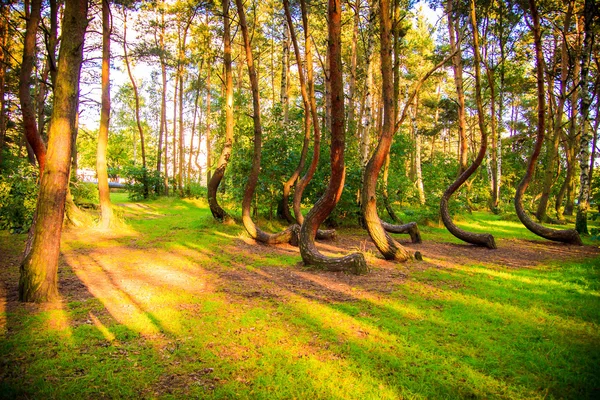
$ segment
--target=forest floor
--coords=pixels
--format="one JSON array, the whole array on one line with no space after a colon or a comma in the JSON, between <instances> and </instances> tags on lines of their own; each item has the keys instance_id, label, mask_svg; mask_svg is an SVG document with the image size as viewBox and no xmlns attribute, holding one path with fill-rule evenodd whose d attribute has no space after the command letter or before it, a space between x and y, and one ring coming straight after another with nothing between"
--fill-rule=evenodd
<instances>
[{"instance_id":1,"label":"forest floor","mask_svg":"<svg viewBox=\"0 0 600 400\"><path fill-rule=\"evenodd\" d=\"M63 236L59 275L61 301L43 306L17 302L18 264L25 236L0 233L0 398L346 398L350 399L411 398L598 398L600 394L600 252L597 242L576 247L537 239L518 224L480 213L460 224L464 229L495 230L497 251L462 244L438 227L422 227L423 244L410 244L407 236L397 238L412 251L421 251L425 260L394 263L382 259L364 231L357 229L340 229L337 241L319 243L318 248L330 255L362 250L372 271L362 276L306 268L302 264L298 249L289 245L267 246L254 243L239 225L216 224L203 201L162 199L150 202L120 204L117 211L128 223L108 233L92 228L66 230Z\"/></svg>"}]
</instances>

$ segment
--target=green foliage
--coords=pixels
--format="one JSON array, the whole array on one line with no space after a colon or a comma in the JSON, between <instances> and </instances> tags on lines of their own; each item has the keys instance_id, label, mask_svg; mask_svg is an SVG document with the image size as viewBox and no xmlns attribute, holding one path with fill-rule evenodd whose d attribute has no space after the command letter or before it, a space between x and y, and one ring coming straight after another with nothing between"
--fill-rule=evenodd
<instances>
[{"instance_id":1,"label":"green foliage","mask_svg":"<svg viewBox=\"0 0 600 400\"><path fill-rule=\"evenodd\" d=\"M76 181L70 183L70 188L74 203L79 206L83 205L98 204L99 202L99 198L98 187L96 183L86 182L80 182Z\"/></svg>"},{"instance_id":2,"label":"green foliage","mask_svg":"<svg viewBox=\"0 0 600 400\"><path fill-rule=\"evenodd\" d=\"M121 172L127 181L126 185L126 189L131 200L141 200L147 198L153 198L161 194L157 191L157 187L159 191L163 186L164 177L161 172L154 170L148 170L138 166L128 166L123 168ZM148 190L148 192L146 196L146 186Z\"/></svg>"},{"instance_id":3,"label":"green foliage","mask_svg":"<svg viewBox=\"0 0 600 400\"><path fill-rule=\"evenodd\" d=\"M10 169L4 170L0 177L0 229L16 233L26 232L31 225L37 202L38 186L38 169L32 166L24 160L16 160L14 164L10 165Z\"/></svg>"}]
</instances>

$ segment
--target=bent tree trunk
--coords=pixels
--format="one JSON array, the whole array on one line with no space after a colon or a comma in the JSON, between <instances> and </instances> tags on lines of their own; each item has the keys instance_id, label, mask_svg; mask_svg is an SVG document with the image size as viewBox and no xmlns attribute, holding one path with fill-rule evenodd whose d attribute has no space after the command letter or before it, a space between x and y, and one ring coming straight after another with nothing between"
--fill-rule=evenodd
<instances>
[{"instance_id":1,"label":"bent tree trunk","mask_svg":"<svg viewBox=\"0 0 600 400\"><path fill-rule=\"evenodd\" d=\"M314 242L319 226L330 214L336 205L342 193L345 172L344 159L345 138L344 127L344 101L342 77L341 48L341 0L328 0L328 29L329 39L328 43L329 53L331 109L331 145L330 149L331 175L325 194L320 198L309 212L300 230L300 253L305 264L317 266L328 270L339 271L345 270L358 274L369 272L363 253L356 253L338 258L332 258L322 255L317 249Z\"/></svg>"},{"instance_id":2,"label":"bent tree trunk","mask_svg":"<svg viewBox=\"0 0 600 400\"><path fill-rule=\"evenodd\" d=\"M102 82L101 111L99 133L97 149L97 160L96 165L97 171L99 196L101 211L101 227L107 230L110 226L113 215L112 210L108 183L107 162L106 158L107 152L109 127L110 113L110 42L111 29L110 22L110 17L109 0L102 0Z\"/></svg>"},{"instance_id":3,"label":"bent tree trunk","mask_svg":"<svg viewBox=\"0 0 600 400\"><path fill-rule=\"evenodd\" d=\"M46 159L46 147L37 126L36 115L33 99L30 92L31 86L31 77L35 62L36 38L38 26L41 18L41 0L32 0L29 18L26 25L26 29L23 47L23 56L21 65L19 87L19 96L25 135L27 142L35 155L41 175L43 173Z\"/></svg>"},{"instance_id":4,"label":"bent tree trunk","mask_svg":"<svg viewBox=\"0 0 600 400\"><path fill-rule=\"evenodd\" d=\"M214 218L221 221L228 217L226 212L219 204L216 197L218 189L224 175L232 150L234 128L233 107L233 86L232 67L230 22L229 9L229 0L223 0L223 30L225 82L225 142L215 170L208 183L208 199L209 207Z\"/></svg>"},{"instance_id":5,"label":"bent tree trunk","mask_svg":"<svg viewBox=\"0 0 600 400\"><path fill-rule=\"evenodd\" d=\"M82 61L84 36L87 24L88 0L67 0L65 8L62 27L62 40L58 65L57 81L54 94L54 102L49 133L48 155L45 170L41 180L36 212L37 216L31 250L25 257L20 267L19 296L20 301L42 302L58 298L57 275L60 242L65 206L65 200L69 178L72 140L77 112L80 70Z\"/></svg>"},{"instance_id":6,"label":"bent tree trunk","mask_svg":"<svg viewBox=\"0 0 600 400\"><path fill-rule=\"evenodd\" d=\"M300 163L297 170L298 175L292 177L288 182L291 182L292 178L296 180L304 166L310 135L310 128L312 123L314 134L313 158L307 172L301 179L297 181L293 199L293 208L296 222L300 225L305 221L301 211L301 202L303 192L315 173L318 163L320 148L320 129L316 107L313 76L312 54L309 29L307 15L306 4L302 0L301 5L305 37L305 46L307 75L305 79L303 70L299 67L299 78L305 113L305 134ZM286 0L284 4L292 41L297 61L297 65L302 65L299 47L293 26L293 22L289 10L289 4ZM335 238L336 234L335 230L323 230L319 229L316 236L320 240L331 240ZM284 186L284 214L290 223L289 209L287 206L287 200Z\"/></svg>"},{"instance_id":7,"label":"bent tree trunk","mask_svg":"<svg viewBox=\"0 0 600 400\"><path fill-rule=\"evenodd\" d=\"M479 152L476 158L470 166L458 177L456 181L449 186L442 196L440 204L440 212L442 220L446 228L456 237L468 243L487 247L491 249L497 249L494 238L491 234L482 234L465 231L454 224L448 210L448 202L450 198L460 187L477 169L480 165L485 155L487 148L487 135L485 126L483 104L481 94L481 81L479 44L478 31L475 12L474 0L471 0L470 16L473 33L474 62L475 66L475 78L476 100L478 112L478 119L481 136L481 143Z\"/></svg>"},{"instance_id":8,"label":"bent tree trunk","mask_svg":"<svg viewBox=\"0 0 600 400\"><path fill-rule=\"evenodd\" d=\"M290 12L288 0L284 0L283 4L290 36L294 49L297 65L305 118L304 123L304 136L303 145L300 156L299 164L289 179L283 185L282 211L284 216L289 223L293 223L295 221L290 212L289 203L289 197L291 188L298 178L304 168L308 151L308 147L310 139L311 118L310 113L310 104L306 87L306 83L302 66L302 61L293 23Z\"/></svg>"},{"instance_id":9,"label":"bent tree trunk","mask_svg":"<svg viewBox=\"0 0 600 400\"><path fill-rule=\"evenodd\" d=\"M410 253L386 232L377 213L376 190L377 178L390 149L394 130L393 78L392 73L391 48L391 26L390 9L388 0L380 0L381 61L383 108L383 125L378 145L366 166L364 173L363 186L361 196L361 206L366 228L371 238L384 257L389 260L405 261L411 258Z\"/></svg>"},{"instance_id":10,"label":"bent tree trunk","mask_svg":"<svg viewBox=\"0 0 600 400\"><path fill-rule=\"evenodd\" d=\"M254 144L254 155L251 170L245 190L242 205L242 220L245 228L252 238L260 242L271 244L284 243L288 243L296 244L299 228L296 224L290 226L285 230L276 234L269 234L259 229L254 223L251 216L251 205L258 179L260 170L262 139L262 133L259 92L258 81L253 59L250 40L242 0L236 0L236 4L238 11L239 23L242 31L249 77L251 85L253 102Z\"/></svg>"},{"instance_id":11,"label":"bent tree trunk","mask_svg":"<svg viewBox=\"0 0 600 400\"><path fill-rule=\"evenodd\" d=\"M544 72L541 35L540 20L535 0L529 0L530 11L533 22L533 29L536 57L537 86L538 108L538 115L537 134L535 146L527 167L525 176L520 183L517 188L515 196L515 207L517 215L521 221L529 230L537 235L550 240L573 244L583 245L577 230L556 230L545 227L533 221L527 214L524 209L522 202L522 198L530 182L534 172L536 163L542 147L544 137L545 123L545 105Z\"/></svg>"}]
</instances>

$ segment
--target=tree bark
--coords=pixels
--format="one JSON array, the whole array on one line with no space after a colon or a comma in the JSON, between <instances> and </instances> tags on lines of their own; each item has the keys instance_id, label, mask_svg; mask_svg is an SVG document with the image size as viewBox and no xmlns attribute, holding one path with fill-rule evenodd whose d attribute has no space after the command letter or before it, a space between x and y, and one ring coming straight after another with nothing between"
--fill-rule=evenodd
<instances>
[{"instance_id":1,"label":"tree bark","mask_svg":"<svg viewBox=\"0 0 600 400\"><path fill-rule=\"evenodd\" d=\"M481 234L465 231L454 224L448 210L448 202L453 193L475 172L480 165L485 155L487 147L487 135L485 126L483 105L481 93L481 82L479 42L474 0L471 0L470 15L471 23L473 34L473 40L475 75L475 82L476 100L478 112L478 120L481 133L481 143L479 152L473 163L463 172L459 176L455 182L449 186L442 196L440 204L440 212L442 220L447 229L456 237L468 243L487 247L491 249L496 249L495 240L491 234Z\"/></svg>"},{"instance_id":2,"label":"tree bark","mask_svg":"<svg viewBox=\"0 0 600 400\"><path fill-rule=\"evenodd\" d=\"M141 124L140 107L140 100L137 85L133 76L130 65L127 49L127 11L124 6L123 11L124 20L123 27L123 42L124 58L128 74L133 88L135 103L135 110L136 122L139 134L142 159L143 177L143 185L144 189L143 198L149 198L149 187L147 173L146 155L145 150L144 132Z\"/></svg>"},{"instance_id":3,"label":"tree bark","mask_svg":"<svg viewBox=\"0 0 600 400\"><path fill-rule=\"evenodd\" d=\"M533 21L533 29L536 57L537 90L538 106L538 112L537 135L534 150L529 160L525 175L517 188L515 196L515 207L517 215L521 221L529 230L537 235L550 240L573 244L583 245L578 232L574 230L553 230L536 223L528 216L524 209L522 202L522 198L531 180L535 169L535 165L543 143L545 127L545 104L544 71L543 58L541 37L540 20L535 0L529 0L529 5L531 17Z\"/></svg>"},{"instance_id":4,"label":"tree bark","mask_svg":"<svg viewBox=\"0 0 600 400\"><path fill-rule=\"evenodd\" d=\"M405 261L411 258L410 253L401 245L388 235L377 213L376 192L377 178L390 149L394 132L395 123L394 119L393 82L392 60L390 4L388 0L380 0L379 8L380 22L380 47L382 82L383 112L383 124L379 138L379 142L372 156L365 167L361 197L361 207L366 228L371 238L384 257L389 260Z\"/></svg>"},{"instance_id":5,"label":"tree bark","mask_svg":"<svg viewBox=\"0 0 600 400\"><path fill-rule=\"evenodd\" d=\"M254 155L250 174L245 188L242 206L242 221L247 231L252 238L260 242L269 244L288 243L296 244L299 226L295 224L290 226L285 230L276 234L270 234L263 231L254 224L251 214L251 206L259 176L261 159L262 131L258 80L254 64L247 24L242 0L236 0L239 22L243 37L246 56L246 60L252 93L253 107L254 141Z\"/></svg>"},{"instance_id":6,"label":"tree bark","mask_svg":"<svg viewBox=\"0 0 600 400\"><path fill-rule=\"evenodd\" d=\"M6 123L5 106L6 102L5 95L5 89L7 65L6 60L8 54L7 53L6 46L8 38L8 24L0 24L0 171L2 170L3 152L6 134ZM0 18L7 18L8 10L8 6L2 3L0 6Z\"/></svg>"},{"instance_id":7,"label":"tree bark","mask_svg":"<svg viewBox=\"0 0 600 400\"><path fill-rule=\"evenodd\" d=\"M215 170L208 183L208 201L211 212L214 218L221 221L227 217L225 210L221 207L217 201L216 195L221 181L223 177L232 151L234 123L233 114L233 88L232 67L230 23L229 8L229 0L223 0L223 30L225 82L225 142Z\"/></svg>"},{"instance_id":8,"label":"tree bark","mask_svg":"<svg viewBox=\"0 0 600 400\"><path fill-rule=\"evenodd\" d=\"M466 132L465 99L464 95L462 51L460 43L458 23L453 12L453 0L447 0L446 5L448 27L451 49L455 54L452 58L453 73L457 96L458 114L459 155L459 176L468 168L468 152Z\"/></svg>"},{"instance_id":9,"label":"tree bark","mask_svg":"<svg viewBox=\"0 0 600 400\"><path fill-rule=\"evenodd\" d=\"M592 100L588 86L589 78L589 66L594 40L594 19L596 19L598 14L598 7L594 0L585 0L584 9L584 38L583 47L581 55L581 94L580 106L581 128L579 157L580 173L580 188L578 200L576 219L576 230L581 234L588 235L587 218L587 213L589 209L589 203L591 187L590 172L590 143L592 140L592 135L589 128L589 110Z\"/></svg>"},{"instance_id":10,"label":"tree bark","mask_svg":"<svg viewBox=\"0 0 600 400\"><path fill-rule=\"evenodd\" d=\"M283 1L288 30L295 54L298 70L299 80L304 110L304 137L303 144L300 156L299 164L290 177L283 185L282 208L283 215L290 224L296 220L292 217L289 206L289 199L291 188L297 180L305 165L310 139L311 118L310 111L310 103L306 87L306 82L303 69L301 56L289 8L289 4L288 0Z\"/></svg>"},{"instance_id":11,"label":"tree bark","mask_svg":"<svg viewBox=\"0 0 600 400\"><path fill-rule=\"evenodd\" d=\"M57 82L54 95L54 103L50 127L47 163L41 181L36 212L37 216L31 250L25 257L20 267L19 300L29 302L43 302L58 298L57 276L60 240L64 215L65 200L69 178L71 149L71 143L77 111L80 72L83 55L83 44L87 22L88 0L67 0L62 25L62 40L58 65Z\"/></svg>"},{"instance_id":12,"label":"tree bark","mask_svg":"<svg viewBox=\"0 0 600 400\"><path fill-rule=\"evenodd\" d=\"M330 94L331 100L331 146L330 150L331 170L330 180L326 192L316 203L310 211L301 227L300 234L300 252L305 265L313 265L330 270L340 271L344 270L359 274L366 273L368 269L364 256L359 252L338 258L332 258L324 256L317 250L314 240L320 225L330 214L335 207L342 193L345 172L344 159L345 138L344 125L344 103L341 56L341 0L328 0L328 34Z\"/></svg>"},{"instance_id":13,"label":"tree bark","mask_svg":"<svg viewBox=\"0 0 600 400\"><path fill-rule=\"evenodd\" d=\"M44 170L46 155L46 146L38 130L34 103L30 93L32 76L36 55L36 38L38 26L41 19L41 0L31 0L31 8L27 22L23 48L23 57L21 65L19 87L19 96L25 136L36 158L41 175Z\"/></svg>"},{"instance_id":14,"label":"tree bark","mask_svg":"<svg viewBox=\"0 0 600 400\"><path fill-rule=\"evenodd\" d=\"M97 150L97 159L96 163L101 214L101 220L100 224L103 229L110 228L113 216L108 181L107 162L106 157L107 153L109 129L111 105L110 92L110 39L112 27L111 23L110 6L109 0L102 0L102 84L101 107L100 123Z\"/></svg>"},{"instance_id":15,"label":"tree bark","mask_svg":"<svg viewBox=\"0 0 600 400\"><path fill-rule=\"evenodd\" d=\"M564 105L566 101L567 95L566 91L570 62L568 51L567 35L571 22L571 18L574 2L569 0L569 5L564 17L561 45L560 66L561 64L560 81L560 92L558 102L553 112L552 139L548 146L548 151L545 164L544 179L542 192L535 215L540 223L544 222L547 218L547 209L552 185L555 179L556 167L559 161L559 143L563 126ZM549 91L552 96L554 83L554 74L552 74L549 83Z\"/></svg>"}]
</instances>

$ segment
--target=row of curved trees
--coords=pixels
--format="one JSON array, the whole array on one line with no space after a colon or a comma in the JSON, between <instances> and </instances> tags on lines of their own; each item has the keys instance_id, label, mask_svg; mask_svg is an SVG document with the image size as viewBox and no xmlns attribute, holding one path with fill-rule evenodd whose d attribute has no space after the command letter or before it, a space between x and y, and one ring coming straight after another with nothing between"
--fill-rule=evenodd
<instances>
[{"instance_id":1,"label":"row of curved trees","mask_svg":"<svg viewBox=\"0 0 600 400\"><path fill-rule=\"evenodd\" d=\"M318 113L312 55L312 38L308 17L310 5L304 0L299 1L303 32L303 55L295 29L289 0L282 1L297 68L304 115L304 138L298 166L284 184L283 214L290 224L283 232L268 233L257 226L252 217L251 208L261 169L263 132L259 83L243 0L235 0L238 27L242 35L245 60L252 96L253 147L252 162L242 200L242 222L249 235L257 241L269 244L290 242L298 245L304 263L336 271L343 270L359 274L368 272L366 260L360 252L333 259L321 254L315 245L315 240L335 237L335 231L319 229L336 206L344 190L347 117L341 48L342 0L328 0L327 20L326 97L329 104L326 115L330 153L328 182L323 194L304 217L301 209L303 193L316 172L321 150L321 118ZM27 39L37 28L35 17L40 1L32 2L31 15L28 21L23 59L21 99L26 136L38 159L41 175L37 210L21 269L19 288L20 298L25 301L45 301L57 295L58 251L67 195L72 139L75 128L79 96L79 82L88 4L87 0L66 0L60 49L55 75L54 101L47 149L36 145L38 138L27 115L31 72ZM460 54L460 41L451 41L448 56L421 76L407 91L403 109L399 107L396 37L399 33L393 17L400 6L399 1L375 0L370 3L370 28L366 34L370 44L377 35L379 39L382 108L377 143L364 166L359 199L362 221L375 245L386 259L400 261L422 257L418 252L413 254L394 239L390 233L409 234L413 243L422 240L416 223L392 224L382 221L378 213L377 183L381 172L390 163L390 150L396 133L405 121L423 83L437 70L451 61L455 67ZM535 0L530 1L522 6L529 19L534 40L537 81L537 135L533 153L529 156L526 172L516 191L515 206L518 217L529 230L545 238L573 244L582 244L576 230L552 230L533 221L526 213L522 203L540 153L546 130L545 85L540 20ZM464 231L454 223L448 208L449 200L480 166L487 152L487 128L482 97L481 57L475 0L460 5L468 8L472 32L475 94L481 146L472 165L466 165L466 149L462 154L458 177L441 196L440 211L442 221L451 233L465 242L496 249L494 236ZM208 182L208 202L213 216L220 221L230 218L218 201L217 194L232 154L234 135L234 97L232 63L232 20L229 0L222 1L223 34L224 146ZM109 89L110 40L103 40L102 109L97 164L100 193L102 226L109 227L111 218L105 157L110 106ZM591 46L595 11L592 1L586 0L584 47ZM108 0L102 0L103 39L110 36L110 10ZM588 117L590 101L584 93L580 112L584 121ZM136 118L142 145L144 136L140 122L138 98L136 93ZM581 80L587 79L586 60L582 57ZM467 142L464 127L460 124L461 145ZM589 198L589 184L587 192L580 196L580 207ZM582 152L588 151L589 143L581 140ZM125 59L128 66L125 33L123 38ZM455 80L459 80L462 72L454 68ZM161 131L166 122L162 108ZM128 67L130 80L135 88L135 80ZM293 187L292 210L288 206ZM311 141L313 151L308 164ZM453 1L446 9L451 14ZM391 206L384 197L385 207ZM180 172L184 165L180 157Z\"/></svg>"}]
</instances>

